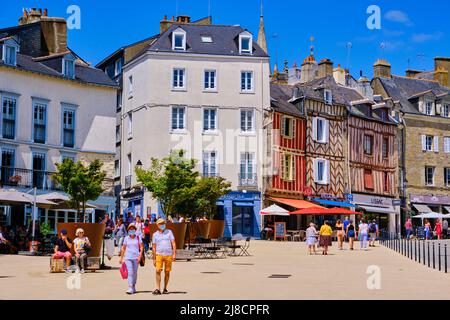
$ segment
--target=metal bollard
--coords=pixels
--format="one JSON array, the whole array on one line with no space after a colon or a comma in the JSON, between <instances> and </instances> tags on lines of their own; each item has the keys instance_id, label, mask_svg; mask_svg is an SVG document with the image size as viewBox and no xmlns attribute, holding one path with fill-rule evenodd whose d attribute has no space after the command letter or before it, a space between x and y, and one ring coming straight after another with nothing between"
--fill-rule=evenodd
<instances>
[{"instance_id":1,"label":"metal bollard","mask_svg":"<svg viewBox=\"0 0 450 320\"><path fill-rule=\"evenodd\" d=\"M439 243L438 246L438 257L439 267L439 271L441 271L441 243Z\"/></svg>"},{"instance_id":2,"label":"metal bollard","mask_svg":"<svg viewBox=\"0 0 450 320\"><path fill-rule=\"evenodd\" d=\"M417 260L420 264L421 262L420 247L420 241L416 240L415 239L416 243L416 262ZM418 254L418 260L417 257L417 252Z\"/></svg>"},{"instance_id":3,"label":"metal bollard","mask_svg":"<svg viewBox=\"0 0 450 320\"><path fill-rule=\"evenodd\" d=\"M413 251L413 246L411 240L409 240L410 244L410 255L411 261L413 259L412 255Z\"/></svg>"},{"instance_id":4,"label":"metal bollard","mask_svg":"<svg viewBox=\"0 0 450 320\"><path fill-rule=\"evenodd\" d=\"M428 240L427 246L427 250L428 252L427 251L428 259L428 267L430 267L430 243Z\"/></svg>"},{"instance_id":5,"label":"metal bollard","mask_svg":"<svg viewBox=\"0 0 450 320\"><path fill-rule=\"evenodd\" d=\"M435 244L434 241L432 246L433 248L433 269L435 269Z\"/></svg>"},{"instance_id":6,"label":"metal bollard","mask_svg":"<svg viewBox=\"0 0 450 320\"><path fill-rule=\"evenodd\" d=\"M425 242L424 240L423 247L423 265L427 264L426 263L426 253Z\"/></svg>"},{"instance_id":7,"label":"metal bollard","mask_svg":"<svg viewBox=\"0 0 450 320\"><path fill-rule=\"evenodd\" d=\"M447 244L445 244L444 247L444 252L445 256L444 259L444 263L445 273L447 273Z\"/></svg>"}]
</instances>

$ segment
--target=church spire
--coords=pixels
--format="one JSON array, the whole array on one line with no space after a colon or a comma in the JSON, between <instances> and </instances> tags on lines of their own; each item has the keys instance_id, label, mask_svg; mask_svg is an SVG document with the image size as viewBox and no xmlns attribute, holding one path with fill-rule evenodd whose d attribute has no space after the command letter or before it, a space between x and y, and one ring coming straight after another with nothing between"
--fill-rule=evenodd
<instances>
[{"instance_id":1,"label":"church spire","mask_svg":"<svg viewBox=\"0 0 450 320\"><path fill-rule=\"evenodd\" d=\"M259 27L258 38L257 42L260 47L267 53L268 53L267 43L266 38L264 22L263 11L263 0L261 0L261 7L260 22Z\"/></svg>"}]
</instances>

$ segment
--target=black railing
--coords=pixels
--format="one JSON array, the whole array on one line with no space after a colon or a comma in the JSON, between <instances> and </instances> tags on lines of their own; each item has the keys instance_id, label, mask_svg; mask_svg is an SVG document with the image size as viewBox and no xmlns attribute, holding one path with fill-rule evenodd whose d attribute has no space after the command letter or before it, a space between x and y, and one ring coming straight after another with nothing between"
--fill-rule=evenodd
<instances>
[{"instance_id":1,"label":"black railing","mask_svg":"<svg viewBox=\"0 0 450 320\"><path fill-rule=\"evenodd\" d=\"M61 189L59 185L53 178L54 173L38 170L32 170L15 168L7 167L0 167L0 180L1 186L5 187L36 188L44 190L54 190L56 191Z\"/></svg>"},{"instance_id":2,"label":"black railing","mask_svg":"<svg viewBox=\"0 0 450 320\"><path fill-rule=\"evenodd\" d=\"M242 174L242 173L238 175L239 185L241 187L257 187L258 183L257 178L257 174Z\"/></svg>"},{"instance_id":3,"label":"black railing","mask_svg":"<svg viewBox=\"0 0 450 320\"><path fill-rule=\"evenodd\" d=\"M433 240L429 241L416 238L414 239L408 239L397 234L386 232L382 232L380 238L380 243L386 247L393 250L406 257L430 268L437 269L446 273L448 273L448 262L450 251L449 253L447 244L440 240Z\"/></svg>"}]
</instances>

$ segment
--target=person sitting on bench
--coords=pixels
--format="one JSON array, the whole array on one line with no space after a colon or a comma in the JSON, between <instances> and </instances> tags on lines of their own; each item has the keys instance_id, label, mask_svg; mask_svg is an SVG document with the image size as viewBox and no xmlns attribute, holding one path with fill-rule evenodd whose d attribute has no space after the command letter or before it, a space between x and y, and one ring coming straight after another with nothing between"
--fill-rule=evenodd
<instances>
[{"instance_id":1,"label":"person sitting on bench","mask_svg":"<svg viewBox=\"0 0 450 320\"><path fill-rule=\"evenodd\" d=\"M71 252L72 242L67 236L67 230L63 229L60 234L60 238L58 238L55 245L53 259L63 259L63 257L66 261L66 272L69 273L70 271L71 260L72 256Z\"/></svg>"}]
</instances>

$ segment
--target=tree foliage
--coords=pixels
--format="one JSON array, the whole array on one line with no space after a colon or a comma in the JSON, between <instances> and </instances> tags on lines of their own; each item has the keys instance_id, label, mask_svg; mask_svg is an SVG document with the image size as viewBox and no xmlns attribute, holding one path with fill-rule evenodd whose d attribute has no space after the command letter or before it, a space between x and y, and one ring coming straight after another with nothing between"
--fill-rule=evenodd
<instances>
[{"instance_id":1,"label":"tree foliage","mask_svg":"<svg viewBox=\"0 0 450 320\"><path fill-rule=\"evenodd\" d=\"M175 151L168 157L161 159L152 158L150 168L146 170L141 168L136 168L136 173L138 181L142 183L152 195L156 199L160 202L161 208L166 215L184 215L188 217L192 217L201 214L207 214L211 217L214 213L216 206L216 201L222 196L228 193L231 186L225 179L218 177L205 178L200 176L199 172L195 170L196 165L196 161L192 159L185 159L183 150Z\"/></svg>"},{"instance_id":2,"label":"tree foliage","mask_svg":"<svg viewBox=\"0 0 450 320\"><path fill-rule=\"evenodd\" d=\"M84 217L86 210L86 203L90 200L96 200L104 190L102 184L105 177L106 173L102 171L102 164L99 160L95 160L88 165L84 165L81 161L75 162L71 159L66 159L61 163L56 165L58 171L53 178L60 184L63 191L69 195L70 199L68 203L70 207L82 212Z\"/></svg>"}]
</instances>

